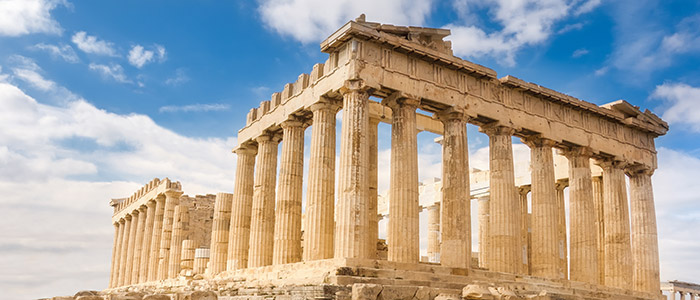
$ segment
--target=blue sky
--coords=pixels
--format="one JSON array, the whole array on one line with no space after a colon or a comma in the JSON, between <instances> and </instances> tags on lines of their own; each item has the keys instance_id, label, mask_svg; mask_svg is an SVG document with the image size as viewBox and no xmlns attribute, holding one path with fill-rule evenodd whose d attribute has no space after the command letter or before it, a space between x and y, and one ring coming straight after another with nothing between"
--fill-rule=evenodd
<instances>
[{"instance_id":1,"label":"blue sky","mask_svg":"<svg viewBox=\"0 0 700 300\"><path fill-rule=\"evenodd\" d=\"M244 125L246 112L327 57L319 51L319 42L347 21L365 12L369 21L406 25L450 28L454 55L495 69L500 76L512 75L600 105L622 99L662 116L672 127L667 135L658 139L659 169L654 177L662 261L662 279L700 279L700 243L695 229L700 225L700 186L696 184L700 169L700 1L522 0L435 1L423 0L370 0L131 1L0 0L0 194L0 229L0 266L0 282L1 298L12 299L69 294L83 288L101 289L106 286L112 239L108 198L125 196L154 177L169 177L182 181L187 194L231 192L235 159L229 152L236 144L236 131ZM439 148L432 142L433 134L420 134L421 179L439 175ZM487 139L470 125L471 166L486 168ZM381 126L380 158L388 158L390 126ZM526 147L517 146L515 156L528 159ZM388 188L388 175L379 185Z\"/></svg>"}]
</instances>

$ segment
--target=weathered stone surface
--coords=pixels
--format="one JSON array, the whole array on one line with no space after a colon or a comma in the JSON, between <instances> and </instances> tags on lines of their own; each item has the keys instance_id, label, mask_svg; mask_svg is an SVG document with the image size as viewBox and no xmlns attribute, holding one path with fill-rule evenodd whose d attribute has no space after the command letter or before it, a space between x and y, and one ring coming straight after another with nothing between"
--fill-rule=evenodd
<instances>
[{"instance_id":1,"label":"weathered stone surface","mask_svg":"<svg viewBox=\"0 0 700 300\"><path fill-rule=\"evenodd\" d=\"M352 287L352 300L375 300L379 294L382 290L382 286L375 284L354 284Z\"/></svg>"}]
</instances>

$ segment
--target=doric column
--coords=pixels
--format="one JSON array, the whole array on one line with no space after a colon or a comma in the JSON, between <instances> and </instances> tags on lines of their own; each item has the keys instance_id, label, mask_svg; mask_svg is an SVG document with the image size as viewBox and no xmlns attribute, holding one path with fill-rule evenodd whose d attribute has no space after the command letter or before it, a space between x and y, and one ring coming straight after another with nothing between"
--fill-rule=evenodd
<instances>
[{"instance_id":1,"label":"doric column","mask_svg":"<svg viewBox=\"0 0 700 300\"><path fill-rule=\"evenodd\" d=\"M480 127L480 130L489 136L490 168L490 233L491 243L489 267L492 271L515 273L519 272L522 259L520 243L521 243L520 230L520 204L514 179L514 170L512 146L511 139L515 129L508 127L491 124Z\"/></svg>"},{"instance_id":2,"label":"doric column","mask_svg":"<svg viewBox=\"0 0 700 300\"><path fill-rule=\"evenodd\" d=\"M157 279L160 280L166 279L168 275L170 250L172 237L172 232L174 221L174 216L175 208L179 203L179 198L182 192L176 191L166 191L165 194L166 195L164 212L162 230L158 266L158 274Z\"/></svg>"},{"instance_id":3,"label":"doric column","mask_svg":"<svg viewBox=\"0 0 700 300\"><path fill-rule=\"evenodd\" d=\"M307 261L331 258L333 257L334 204L336 140L336 113L339 107L325 100L312 105L310 109L313 113L307 190L306 201L303 260Z\"/></svg>"},{"instance_id":4,"label":"doric column","mask_svg":"<svg viewBox=\"0 0 700 300\"><path fill-rule=\"evenodd\" d=\"M519 201L520 203L520 212L521 220L520 224L521 246L522 259L521 270L520 272L523 274L531 274L531 267L532 265L529 245L530 245L529 241L528 204L528 199L527 195L530 193L531 187L530 185L518 186Z\"/></svg>"},{"instance_id":5,"label":"doric column","mask_svg":"<svg viewBox=\"0 0 700 300\"><path fill-rule=\"evenodd\" d=\"M249 248L248 267L258 267L272 264L273 244L273 236L275 213L275 188L279 137L269 133L257 137L258 147L258 152L255 172L251 222L251 234L249 244Z\"/></svg>"},{"instance_id":6,"label":"doric column","mask_svg":"<svg viewBox=\"0 0 700 300\"><path fill-rule=\"evenodd\" d=\"M143 245L144 227L145 229L147 208L144 204L138 208L138 221L136 229L134 249L133 256L133 263L130 282L131 284L135 284L139 282L140 269L141 263L141 256Z\"/></svg>"},{"instance_id":7,"label":"doric column","mask_svg":"<svg viewBox=\"0 0 700 300\"><path fill-rule=\"evenodd\" d=\"M530 148L531 152L530 165L531 169L532 201L532 258L531 267L533 276L555 279L559 277L559 227L558 223L560 218L558 207L557 191L555 187L554 165L552 147L556 145L554 141L536 136L523 140Z\"/></svg>"},{"instance_id":8,"label":"doric column","mask_svg":"<svg viewBox=\"0 0 700 300\"><path fill-rule=\"evenodd\" d=\"M489 268L488 263L488 255L490 251L489 242L490 244L489 232L490 234L489 223L490 216L489 209L489 196L485 196L478 199L478 207L479 237L479 266L482 268Z\"/></svg>"},{"instance_id":9,"label":"doric column","mask_svg":"<svg viewBox=\"0 0 700 300\"><path fill-rule=\"evenodd\" d=\"M633 288L636 290L657 294L660 288L658 242L655 208L651 178L654 170L641 166L634 166L626 170L629 177L630 187L631 231L632 254L634 266L633 277ZM689 298L694 299L694 295L692 294Z\"/></svg>"},{"instance_id":10,"label":"doric column","mask_svg":"<svg viewBox=\"0 0 700 300\"><path fill-rule=\"evenodd\" d=\"M111 288L116 287L118 274L119 274L119 264L121 245L120 246L123 233L123 227L119 221L114 223L115 231L113 246L113 251L110 278L109 287Z\"/></svg>"},{"instance_id":11,"label":"doric column","mask_svg":"<svg viewBox=\"0 0 700 300\"><path fill-rule=\"evenodd\" d=\"M246 268L248 263L248 255L250 239L251 217L252 210L253 190L255 163L255 158L257 151L257 147L252 145L241 145L234 151L237 155L237 163L231 214L231 219L229 233L229 241L227 259L227 270L233 270Z\"/></svg>"},{"instance_id":12,"label":"doric column","mask_svg":"<svg viewBox=\"0 0 700 300\"><path fill-rule=\"evenodd\" d=\"M182 271L192 271L194 268L194 262L195 250L197 247L196 241L192 240L183 240L181 251L181 257L180 261L181 261L180 267Z\"/></svg>"},{"instance_id":13,"label":"doric column","mask_svg":"<svg viewBox=\"0 0 700 300\"><path fill-rule=\"evenodd\" d=\"M146 204L147 207L145 215L146 215L144 228L143 235L140 264L139 269L139 278L137 282L141 283L148 281L148 269L150 261L151 249L151 240L153 233L153 224L155 216L155 201L148 201Z\"/></svg>"},{"instance_id":14,"label":"doric column","mask_svg":"<svg viewBox=\"0 0 700 300\"><path fill-rule=\"evenodd\" d=\"M441 246L440 261L443 266L469 269L471 260L471 226L468 149L466 126L467 119L462 108L453 107L438 113L438 119L444 124L444 134L442 144L442 175L443 181L441 211Z\"/></svg>"},{"instance_id":15,"label":"doric column","mask_svg":"<svg viewBox=\"0 0 700 300\"><path fill-rule=\"evenodd\" d=\"M624 163L617 161L609 160L605 160L598 163L603 169L604 214L605 230L605 285L618 288L629 289L632 283L632 262L630 236L630 229L629 214L625 178L623 171Z\"/></svg>"},{"instance_id":16,"label":"doric column","mask_svg":"<svg viewBox=\"0 0 700 300\"><path fill-rule=\"evenodd\" d=\"M418 262L420 257L419 232L419 210L417 144L416 119L415 111L420 103L419 99L391 97L384 100L384 104L390 107L393 113L391 147L389 214L388 233L388 260L400 262Z\"/></svg>"},{"instance_id":17,"label":"doric column","mask_svg":"<svg viewBox=\"0 0 700 300\"><path fill-rule=\"evenodd\" d=\"M131 212L132 219L129 233L129 238L127 252L126 266L124 282L125 285L129 285L132 284L132 278L134 267L134 258L136 239L138 230L139 218L139 210L135 210Z\"/></svg>"},{"instance_id":18,"label":"doric column","mask_svg":"<svg viewBox=\"0 0 700 300\"><path fill-rule=\"evenodd\" d=\"M574 281L593 283L598 283L598 272L596 216L593 193L590 159L592 153L589 148L578 147L564 153L569 161L569 209L570 235L570 279Z\"/></svg>"},{"instance_id":19,"label":"doric column","mask_svg":"<svg viewBox=\"0 0 700 300\"><path fill-rule=\"evenodd\" d=\"M565 203L564 190L568 185L568 181L565 179L563 180L558 180L555 186L556 190L557 216L558 246L559 262L558 266L559 274L559 278L568 279L568 254L567 237L566 214L566 207Z\"/></svg>"},{"instance_id":20,"label":"doric column","mask_svg":"<svg viewBox=\"0 0 700 300\"><path fill-rule=\"evenodd\" d=\"M595 224L596 222L597 252L597 261L598 279L597 283L603 285L605 284L605 253L604 220L604 208L603 185L602 176L597 176L592 179L593 200L596 217Z\"/></svg>"},{"instance_id":21,"label":"doric column","mask_svg":"<svg viewBox=\"0 0 700 300\"><path fill-rule=\"evenodd\" d=\"M169 255L168 278L176 278L180 272L181 266L181 253L183 240L187 239L189 234L189 209L183 204L178 204L175 209L174 214L174 221L172 233L171 244ZM227 234L225 238L229 238ZM213 239L211 243L213 244Z\"/></svg>"},{"instance_id":22,"label":"doric column","mask_svg":"<svg viewBox=\"0 0 700 300\"><path fill-rule=\"evenodd\" d=\"M369 228L368 194L369 190L369 150L367 133L369 129L369 96L361 80L347 81L341 91L343 95L343 112L341 134L341 144L339 160L338 210L334 236L334 258L370 258L368 242Z\"/></svg>"},{"instance_id":23,"label":"doric column","mask_svg":"<svg viewBox=\"0 0 700 300\"><path fill-rule=\"evenodd\" d=\"M197 248L195 250L193 266L193 273L196 274L202 274L206 271L206 267L209 261L210 251L210 249L206 248Z\"/></svg>"},{"instance_id":24,"label":"doric column","mask_svg":"<svg viewBox=\"0 0 700 300\"><path fill-rule=\"evenodd\" d=\"M158 266L159 260L160 246L162 234L162 229L164 213L165 203L165 196L159 195L156 199L156 203L154 211L153 229L152 234L149 259L148 264L148 277L147 281L151 281L158 280Z\"/></svg>"},{"instance_id":25,"label":"doric column","mask_svg":"<svg viewBox=\"0 0 700 300\"><path fill-rule=\"evenodd\" d=\"M440 202L437 202L429 207L428 208L428 243L427 250L428 258L429 262L438 263L440 262Z\"/></svg>"},{"instance_id":26,"label":"doric column","mask_svg":"<svg viewBox=\"0 0 700 300\"><path fill-rule=\"evenodd\" d=\"M225 193L217 193L216 196L212 226L210 248L210 262L208 270L208 274L215 275L226 270L228 247L229 232L233 197L233 194Z\"/></svg>"},{"instance_id":27,"label":"doric column","mask_svg":"<svg viewBox=\"0 0 700 300\"><path fill-rule=\"evenodd\" d=\"M119 275L118 282L117 286L123 286L127 284L126 277L127 279L127 273L128 269L127 268L128 264L127 260L128 256L129 243L131 235L131 231L132 217L130 214L126 214L124 218L125 219L124 228L124 232L122 242L122 247L120 265L120 270Z\"/></svg>"},{"instance_id":28,"label":"doric column","mask_svg":"<svg viewBox=\"0 0 700 300\"><path fill-rule=\"evenodd\" d=\"M305 125L300 120L288 120L281 123L283 129L282 150L280 161L280 169L275 216L275 222L273 256L273 264L287 264L301 261L301 221L303 182L304 138Z\"/></svg>"},{"instance_id":29,"label":"doric column","mask_svg":"<svg viewBox=\"0 0 700 300\"><path fill-rule=\"evenodd\" d=\"M370 116L369 121L369 129L368 133L369 147L369 201L368 205L369 217L369 232L368 236L369 258L377 258L378 226L378 145L378 125L380 121L377 117Z\"/></svg>"}]
</instances>

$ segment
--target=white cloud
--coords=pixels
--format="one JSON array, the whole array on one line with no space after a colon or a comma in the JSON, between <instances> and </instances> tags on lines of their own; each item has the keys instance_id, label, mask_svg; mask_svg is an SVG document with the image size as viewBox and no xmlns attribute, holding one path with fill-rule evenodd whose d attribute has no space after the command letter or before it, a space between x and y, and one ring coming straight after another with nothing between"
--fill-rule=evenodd
<instances>
[{"instance_id":1,"label":"white cloud","mask_svg":"<svg viewBox=\"0 0 700 300\"><path fill-rule=\"evenodd\" d=\"M578 49L573 52L572 55L573 58L577 58L585 55L589 53L589 50L588 50L584 48L580 48L582 49Z\"/></svg>"},{"instance_id":2,"label":"white cloud","mask_svg":"<svg viewBox=\"0 0 700 300\"><path fill-rule=\"evenodd\" d=\"M520 1L498 0L480 2L488 8L490 17L500 25L501 29L487 31L475 25L473 21L463 19L468 25L450 24L445 27L452 29L452 34L448 39L452 41L455 55L473 57L480 57L489 56L495 58L503 64L511 66L515 65L515 56L519 50L526 46L536 45L548 40L552 33L554 24L570 15L571 10L577 4L564 0L550 0L546 1L530 0Z\"/></svg>"},{"instance_id":3,"label":"white cloud","mask_svg":"<svg viewBox=\"0 0 700 300\"><path fill-rule=\"evenodd\" d=\"M105 77L110 78L122 83L133 83L124 73L124 71L121 65L115 64L109 66L100 64L91 63L88 69L96 71L101 74Z\"/></svg>"},{"instance_id":4,"label":"white cloud","mask_svg":"<svg viewBox=\"0 0 700 300\"><path fill-rule=\"evenodd\" d=\"M17 55L10 56L11 61L15 62L16 66L12 68L14 76L13 77L21 80L40 90L45 91L53 90L56 86L55 82L44 78L39 72L43 72L39 66L32 60L26 57Z\"/></svg>"},{"instance_id":5,"label":"white cloud","mask_svg":"<svg viewBox=\"0 0 700 300\"><path fill-rule=\"evenodd\" d=\"M67 62L72 63L76 63L80 61L76 53L73 48L69 45L60 45L60 46L42 43L39 43L29 48L45 51L49 53L52 57L57 58L61 58Z\"/></svg>"},{"instance_id":6,"label":"white cloud","mask_svg":"<svg viewBox=\"0 0 700 300\"><path fill-rule=\"evenodd\" d=\"M587 1L586 1L575 9L574 15L578 16L579 15L587 13L592 11L596 8L601 4L602 0L589 0Z\"/></svg>"},{"instance_id":7,"label":"white cloud","mask_svg":"<svg viewBox=\"0 0 700 300\"><path fill-rule=\"evenodd\" d=\"M0 5L0 32L0 36L19 36L34 33L39 33L60 34L62 30L57 21L52 18L51 11L59 5L68 5L65 1L59 0L1 0Z\"/></svg>"},{"instance_id":8,"label":"white cloud","mask_svg":"<svg viewBox=\"0 0 700 300\"><path fill-rule=\"evenodd\" d=\"M224 104L216 103L214 104L198 104L179 106L164 106L159 108L159 112L163 113L164 112L198 112L221 111L230 110L230 104Z\"/></svg>"},{"instance_id":9,"label":"white cloud","mask_svg":"<svg viewBox=\"0 0 700 300\"><path fill-rule=\"evenodd\" d=\"M130 64L138 68L142 68L146 64L151 62L157 59L157 60L161 62L165 60L166 56L166 51L164 47L160 45L155 45L153 50L146 50L143 46L139 45L135 45L129 52L128 59Z\"/></svg>"},{"instance_id":10,"label":"white cloud","mask_svg":"<svg viewBox=\"0 0 700 300\"><path fill-rule=\"evenodd\" d=\"M658 22L656 16L660 3L653 1L635 1L614 1L614 13L619 16L615 19L616 24L614 50L608 64L619 70L637 72L638 75L647 75L656 70L664 69L673 65L684 55L697 55L700 51L700 14L684 18L676 23L667 24ZM674 27L668 29L669 25Z\"/></svg>"},{"instance_id":11,"label":"white cloud","mask_svg":"<svg viewBox=\"0 0 700 300\"><path fill-rule=\"evenodd\" d=\"M89 36L85 31L81 31L74 34L71 39L74 44L81 50L87 53L102 55L113 56L117 56L117 54L113 47L115 46L111 42L100 40L95 36Z\"/></svg>"},{"instance_id":12,"label":"white cloud","mask_svg":"<svg viewBox=\"0 0 700 300\"><path fill-rule=\"evenodd\" d=\"M578 23L570 24L568 24L566 25L557 31L557 34L563 34L572 31L579 30L583 28L585 24L581 22Z\"/></svg>"},{"instance_id":13,"label":"white cloud","mask_svg":"<svg viewBox=\"0 0 700 300\"><path fill-rule=\"evenodd\" d=\"M337 1L315 0L289 0L285 1L273 0L261 0L258 9L264 23L279 34L288 36L305 43L319 41L327 37L343 24L363 13L367 15L368 21L373 21L403 25L421 26L432 9L432 0L388 0L384 1L362 0L343 0Z\"/></svg>"},{"instance_id":14,"label":"white cloud","mask_svg":"<svg viewBox=\"0 0 700 300\"><path fill-rule=\"evenodd\" d=\"M106 287L108 277L113 229L109 221L113 210L106 204L110 198L126 196L154 177L169 177L182 182L184 191L190 195L231 190L235 158L229 151L235 144L235 138L195 138L185 137L160 126L147 116L136 114L120 115L101 110L84 100L72 100L57 106L39 103L10 82L0 82L0 142L0 221L0 226L5 229L0 245L0 287L6 299L32 299L66 294L71 295L79 290L91 289L100 290Z\"/></svg>"},{"instance_id":15,"label":"white cloud","mask_svg":"<svg viewBox=\"0 0 700 300\"><path fill-rule=\"evenodd\" d=\"M696 87L681 83L666 83L657 86L651 96L651 98L663 100L668 108L662 113L662 118L671 124L686 125L691 131L700 132L700 87Z\"/></svg>"},{"instance_id":16,"label":"white cloud","mask_svg":"<svg viewBox=\"0 0 700 300\"><path fill-rule=\"evenodd\" d=\"M184 69L180 68L176 69L175 74L173 77L168 78L165 82L166 85L176 86L180 85L189 81L190 79L187 75Z\"/></svg>"}]
</instances>

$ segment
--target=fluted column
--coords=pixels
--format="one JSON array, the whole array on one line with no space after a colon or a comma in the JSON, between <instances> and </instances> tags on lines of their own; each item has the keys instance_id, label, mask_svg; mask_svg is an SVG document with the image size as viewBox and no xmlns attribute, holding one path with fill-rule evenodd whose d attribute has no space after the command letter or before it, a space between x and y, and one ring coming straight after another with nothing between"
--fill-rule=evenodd
<instances>
[{"instance_id":1,"label":"fluted column","mask_svg":"<svg viewBox=\"0 0 700 300\"><path fill-rule=\"evenodd\" d=\"M255 157L257 153L257 148L252 145L242 145L234 151L237 155L237 164L233 195L227 259L227 270L233 270L246 268L248 263L248 254L250 239L251 218L252 208L254 176L255 166Z\"/></svg>"},{"instance_id":2,"label":"fluted column","mask_svg":"<svg viewBox=\"0 0 700 300\"><path fill-rule=\"evenodd\" d=\"M598 279L597 283L602 285L605 284L605 257L604 212L603 182L602 176L601 176L592 177L593 200L596 217L595 224L596 222L597 254L597 261Z\"/></svg>"},{"instance_id":3,"label":"fluted column","mask_svg":"<svg viewBox=\"0 0 700 300\"><path fill-rule=\"evenodd\" d=\"M334 236L334 258L370 258L368 242L369 228L369 213L368 209L369 195L369 150L367 134L369 130L369 96L361 80L347 81L341 91L343 95L343 112L341 132L341 144L339 160L338 210Z\"/></svg>"},{"instance_id":4,"label":"fluted column","mask_svg":"<svg viewBox=\"0 0 700 300\"><path fill-rule=\"evenodd\" d=\"M605 285L618 288L629 289L632 283L632 278L633 274L630 235L630 226L625 177L622 169L624 166L623 162L608 160L598 162L603 169L604 214L605 230Z\"/></svg>"},{"instance_id":5,"label":"fluted column","mask_svg":"<svg viewBox=\"0 0 700 300\"><path fill-rule=\"evenodd\" d=\"M135 247L138 229L139 219L139 210L135 210L131 212L132 219L129 233L129 238L127 252L126 266L124 282L125 285L130 285L132 282L132 278L134 267L134 259Z\"/></svg>"},{"instance_id":6,"label":"fluted column","mask_svg":"<svg viewBox=\"0 0 700 300\"><path fill-rule=\"evenodd\" d=\"M478 207L479 237L479 266L482 268L489 268L488 263L488 255L490 251L490 246L489 248L490 240L489 236L490 230L489 221L490 217L489 206L489 196L485 196L478 199Z\"/></svg>"},{"instance_id":7,"label":"fluted column","mask_svg":"<svg viewBox=\"0 0 700 300\"><path fill-rule=\"evenodd\" d=\"M150 261L151 249L151 240L153 233L153 229L155 214L155 208L156 204L155 201L148 201L146 204L147 209L145 215L146 215L142 243L141 256L139 268L139 277L137 282L141 283L148 281L148 269Z\"/></svg>"},{"instance_id":8,"label":"fluted column","mask_svg":"<svg viewBox=\"0 0 700 300\"><path fill-rule=\"evenodd\" d=\"M121 242L123 234L123 226L119 221L114 223L115 229L115 235L113 245L113 253L110 278L109 287L112 288L117 286L119 270L120 256L121 246Z\"/></svg>"},{"instance_id":9,"label":"fluted column","mask_svg":"<svg viewBox=\"0 0 700 300\"><path fill-rule=\"evenodd\" d=\"M121 286L126 285L127 263L129 244L130 237L131 231L132 217L130 214L126 214L124 218L125 221L124 226L124 231L122 241L122 245L120 264L120 268L117 286Z\"/></svg>"},{"instance_id":10,"label":"fluted column","mask_svg":"<svg viewBox=\"0 0 700 300\"><path fill-rule=\"evenodd\" d=\"M442 144L442 176L443 180L441 210L441 246L440 261L443 266L469 269L471 260L471 224L468 149L466 126L466 118L463 109L454 107L438 113L438 119L444 124L444 134Z\"/></svg>"},{"instance_id":11,"label":"fluted column","mask_svg":"<svg viewBox=\"0 0 700 300\"><path fill-rule=\"evenodd\" d=\"M514 179L514 171L512 145L511 137L514 132L512 128L495 124L481 126L480 130L489 136L490 170L490 225L491 251L489 265L490 270L500 272L519 273L522 259L520 243L521 243L520 230L520 204Z\"/></svg>"},{"instance_id":12,"label":"fluted column","mask_svg":"<svg viewBox=\"0 0 700 300\"><path fill-rule=\"evenodd\" d=\"M313 114L308 177L305 224L303 260L306 261L333 258L334 215L334 200L335 177L336 113L339 107L325 100L309 107Z\"/></svg>"},{"instance_id":13,"label":"fluted column","mask_svg":"<svg viewBox=\"0 0 700 300\"><path fill-rule=\"evenodd\" d=\"M133 263L130 282L131 284L135 284L139 282L140 269L141 263L141 256L143 245L143 238L145 229L147 208L145 205L139 207L138 221L136 229L135 240L133 256Z\"/></svg>"},{"instance_id":14,"label":"fluted column","mask_svg":"<svg viewBox=\"0 0 700 300\"><path fill-rule=\"evenodd\" d=\"M531 259L529 245L529 240L528 207L528 198L527 196L530 192L531 186L526 185L518 187L519 200L520 204L520 212L521 220L520 225L521 247L522 258L521 271L519 271L523 274L531 274L531 268L532 264Z\"/></svg>"},{"instance_id":15,"label":"fluted column","mask_svg":"<svg viewBox=\"0 0 700 300\"><path fill-rule=\"evenodd\" d=\"M174 216L174 223L172 232L171 245L169 253L169 257L168 278L175 278L179 275L181 268L182 246L183 240L187 239L189 234L189 208L182 204L178 204L175 209Z\"/></svg>"},{"instance_id":16,"label":"fluted column","mask_svg":"<svg viewBox=\"0 0 700 300\"><path fill-rule=\"evenodd\" d=\"M380 121L379 118L370 116L369 121L369 130L368 134L369 146L369 201L368 206L369 216L369 232L368 236L369 258L377 258L378 226L378 147L378 125Z\"/></svg>"},{"instance_id":17,"label":"fluted column","mask_svg":"<svg viewBox=\"0 0 700 300\"><path fill-rule=\"evenodd\" d=\"M390 97L382 102L392 109L393 117L392 127L391 148L389 214L388 233L388 260L400 262L418 262L420 257L419 232L419 210L417 144L416 117L415 111L420 103L418 99Z\"/></svg>"},{"instance_id":18,"label":"fluted column","mask_svg":"<svg viewBox=\"0 0 700 300\"><path fill-rule=\"evenodd\" d=\"M565 153L569 163L569 209L570 235L570 280L575 281L593 283L598 283L598 271L596 217L591 174L590 159L592 153L589 148L573 148Z\"/></svg>"},{"instance_id":19,"label":"fluted column","mask_svg":"<svg viewBox=\"0 0 700 300\"><path fill-rule=\"evenodd\" d=\"M195 250L197 247L196 241L192 240L183 240L181 251L181 257L180 261L181 261L180 267L182 271L193 271L194 267L194 262Z\"/></svg>"},{"instance_id":20,"label":"fluted column","mask_svg":"<svg viewBox=\"0 0 700 300\"><path fill-rule=\"evenodd\" d=\"M630 187L631 231L632 254L634 266L633 281L633 287L635 290L658 294L660 287L658 241L655 208L651 178L653 171L649 168L638 166L626 169L629 178ZM690 298L695 299L692 293Z\"/></svg>"},{"instance_id":21,"label":"fluted column","mask_svg":"<svg viewBox=\"0 0 700 300\"><path fill-rule=\"evenodd\" d=\"M162 230L158 266L158 274L157 279L162 280L168 278L168 274L170 253L175 208L179 203L179 198L182 192L176 191L166 191L165 194L166 195L164 212Z\"/></svg>"},{"instance_id":22,"label":"fluted column","mask_svg":"<svg viewBox=\"0 0 700 300\"><path fill-rule=\"evenodd\" d=\"M566 207L565 203L564 190L568 185L568 180L558 180L555 186L556 190L557 216L558 241L559 249L558 253L559 259L558 269L559 271L559 278L568 279L568 256L567 237L566 214Z\"/></svg>"},{"instance_id":23,"label":"fluted column","mask_svg":"<svg viewBox=\"0 0 700 300\"><path fill-rule=\"evenodd\" d=\"M273 236L275 213L275 188L279 137L271 134L266 134L256 138L258 145L258 152L255 172L251 222L251 234L249 244L249 248L248 267L258 267L272 264L273 244Z\"/></svg>"},{"instance_id":24,"label":"fluted column","mask_svg":"<svg viewBox=\"0 0 700 300\"><path fill-rule=\"evenodd\" d=\"M534 137L523 140L531 149L530 159L532 190L532 257L531 267L533 276L555 279L559 277L559 227L558 223L560 218L559 214L557 192L555 185L554 165L552 147L556 145L554 141L539 137Z\"/></svg>"},{"instance_id":25,"label":"fluted column","mask_svg":"<svg viewBox=\"0 0 700 300\"><path fill-rule=\"evenodd\" d=\"M428 243L427 250L428 258L429 262L438 263L440 262L440 202L437 202L429 207L428 208Z\"/></svg>"},{"instance_id":26,"label":"fluted column","mask_svg":"<svg viewBox=\"0 0 700 300\"><path fill-rule=\"evenodd\" d=\"M147 281L151 281L158 280L158 268L160 248L162 233L163 222L165 205L165 196L158 196L156 199L156 203L154 211L153 229L152 234L150 249L150 253L148 263L148 277Z\"/></svg>"},{"instance_id":27,"label":"fluted column","mask_svg":"<svg viewBox=\"0 0 700 300\"><path fill-rule=\"evenodd\" d=\"M301 261L301 221L303 182L304 138L305 125L299 120L287 120L280 125L283 129L282 150L280 161L280 169L275 217L274 245L273 250L273 264L287 264Z\"/></svg>"},{"instance_id":28,"label":"fluted column","mask_svg":"<svg viewBox=\"0 0 700 300\"><path fill-rule=\"evenodd\" d=\"M225 193L217 193L215 202L214 213L212 224L210 254L210 262L208 270L207 268L209 274L215 275L226 270L228 247L229 232L233 197L233 194Z\"/></svg>"}]
</instances>

